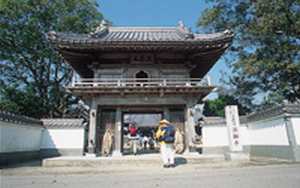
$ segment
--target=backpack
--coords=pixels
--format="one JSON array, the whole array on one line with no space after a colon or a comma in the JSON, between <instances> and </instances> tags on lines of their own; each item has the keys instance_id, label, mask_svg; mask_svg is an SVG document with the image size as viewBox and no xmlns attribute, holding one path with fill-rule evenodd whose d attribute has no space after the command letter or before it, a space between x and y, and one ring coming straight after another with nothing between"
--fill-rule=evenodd
<instances>
[{"instance_id":1,"label":"backpack","mask_svg":"<svg viewBox=\"0 0 300 188\"><path fill-rule=\"evenodd\" d=\"M174 126L170 125L167 126L162 128L162 131L164 131L164 134L161 139L163 141L166 143L174 143L175 141L175 130Z\"/></svg>"}]
</instances>

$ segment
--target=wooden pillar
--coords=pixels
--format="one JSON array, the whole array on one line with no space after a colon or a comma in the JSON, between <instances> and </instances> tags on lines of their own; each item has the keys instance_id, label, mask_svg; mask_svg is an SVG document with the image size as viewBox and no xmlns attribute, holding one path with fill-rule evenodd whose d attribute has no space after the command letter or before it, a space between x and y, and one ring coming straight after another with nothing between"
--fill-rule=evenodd
<instances>
[{"instance_id":1,"label":"wooden pillar","mask_svg":"<svg viewBox=\"0 0 300 188\"><path fill-rule=\"evenodd\" d=\"M122 155L121 150L121 144L122 128L122 112L120 107L119 106L116 110L116 117L114 133L114 147L113 156L120 156Z\"/></svg>"},{"instance_id":2,"label":"wooden pillar","mask_svg":"<svg viewBox=\"0 0 300 188\"><path fill-rule=\"evenodd\" d=\"M89 125L88 142L88 153L85 155L88 156L95 157L96 155L96 128L97 106L93 100L90 110L89 115L90 119L89 120Z\"/></svg>"},{"instance_id":3,"label":"wooden pillar","mask_svg":"<svg viewBox=\"0 0 300 188\"><path fill-rule=\"evenodd\" d=\"M163 118L169 121L170 121L170 115L169 108L168 107L164 107L163 110L164 110L163 113Z\"/></svg>"}]
</instances>

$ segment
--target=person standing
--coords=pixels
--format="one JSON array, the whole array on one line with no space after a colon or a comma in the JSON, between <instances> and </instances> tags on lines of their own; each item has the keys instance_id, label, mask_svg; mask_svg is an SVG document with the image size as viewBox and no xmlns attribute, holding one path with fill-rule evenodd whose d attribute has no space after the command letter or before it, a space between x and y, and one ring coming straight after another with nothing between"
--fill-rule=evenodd
<instances>
[{"instance_id":1,"label":"person standing","mask_svg":"<svg viewBox=\"0 0 300 188\"><path fill-rule=\"evenodd\" d=\"M175 139L175 130L174 126L171 125L170 122L164 119L160 121L158 129L156 133L156 138L160 143L160 150L164 168L175 167L175 163L174 156L173 146Z\"/></svg>"},{"instance_id":2,"label":"person standing","mask_svg":"<svg viewBox=\"0 0 300 188\"><path fill-rule=\"evenodd\" d=\"M149 140L146 134L145 136L144 134L143 139L143 145L145 152L147 149L147 145Z\"/></svg>"},{"instance_id":3,"label":"person standing","mask_svg":"<svg viewBox=\"0 0 300 188\"><path fill-rule=\"evenodd\" d=\"M138 139L137 128L135 124L136 123L132 123L130 124L129 125L129 139L130 139L133 152L134 155L138 154L137 153L137 144L139 137Z\"/></svg>"},{"instance_id":4,"label":"person standing","mask_svg":"<svg viewBox=\"0 0 300 188\"><path fill-rule=\"evenodd\" d=\"M150 150L154 150L154 141L152 137L150 135L148 142Z\"/></svg>"}]
</instances>

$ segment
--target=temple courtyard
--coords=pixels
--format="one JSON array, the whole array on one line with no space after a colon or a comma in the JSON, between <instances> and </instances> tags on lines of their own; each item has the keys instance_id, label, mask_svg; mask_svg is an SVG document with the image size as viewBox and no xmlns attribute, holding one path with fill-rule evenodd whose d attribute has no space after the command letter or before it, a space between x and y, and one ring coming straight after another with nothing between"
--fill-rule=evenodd
<instances>
[{"instance_id":1,"label":"temple courtyard","mask_svg":"<svg viewBox=\"0 0 300 188\"><path fill-rule=\"evenodd\" d=\"M33 188L48 187L81 187L131 187L171 187L175 188L183 187L187 187L191 188L196 187L246 187L263 187L265 188L270 187L274 188L281 187L298 187L300 182L300 164L283 161L274 161L254 160L246 163L237 163L222 161L211 163L204 162L199 164L183 164L171 169L163 169L158 165L147 165L139 163L126 165L108 165L103 168L99 167L41 167L39 162L26 163L8 168L1 171L1 187L9 188L20 187L26 188L27 187Z\"/></svg>"}]
</instances>

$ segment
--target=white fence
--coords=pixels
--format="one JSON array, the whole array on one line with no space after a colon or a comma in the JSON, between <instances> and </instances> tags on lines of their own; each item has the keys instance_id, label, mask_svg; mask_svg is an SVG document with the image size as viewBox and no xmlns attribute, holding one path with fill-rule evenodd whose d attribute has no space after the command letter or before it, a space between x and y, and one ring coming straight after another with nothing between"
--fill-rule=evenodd
<instances>
[{"instance_id":1,"label":"white fence","mask_svg":"<svg viewBox=\"0 0 300 188\"><path fill-rule=\"evenodd\" d=\"M6 165L10 163L14 163L39 158L40 145L42 137L42 131L43 129L41 121L26 117L22 116L17 116L13 114L0 111L0 165Z\"/></svg>"},{"instance_id":2,"label":"white fence","mask_svg":"<svg viewBox=\"0 0 300 188\"><path fill-rule=\"evenodd\" d=\"M58 128L60 129L44 129L43 134L42 140L40 148L41 148L41 155L44 157L59 156L63 155L72 156L79 156L83 155L84 147L84 130L83 128L77 129L64 129Z\"/></svg>"},{"instance_id":3,"label":"white fence","mask_svg":"<svg viewBox=\"0 0 300 188\"><path fill-rule=\"evenodd\" d=\"M37 157L41 151L42 156L75 155L83 155L85 135L85 130L81 120L67 119L53 119L41 121L17 116L1 112L0 115L0 165L11 162L20 161ZM286 159L296 161L300 161L300 110L299 106L290 107L282 106L274 110L264 114L258 112L249 116L241 122L240 131L240 141L243 146L245 152L249 153L251 157L266 157ZM216 152L220 154L225 152L229 142L226 124L224 118L216 118L212 118L214 123L205 123L202 129L203 139L203 148L204 154L212 152Z\"/></svg>"},{"instance_id":4,"label":"white fence","mask_svg":"<svg viewBox=\"0 0 300 188\"><path fill-rule=\"evenodd\" d=\"M263 120L251 122L248 123L248 125L249 145L264 145L283 146L287 146L289 145L288 136L286 128L286 123L283 117L276 117L278 118L274 118Z\"/></svg>"},{"instance_id":5,"label":"white fence","mask_svg":"<svg viewBox=\"0 0 300 188\"><path fill-rule=\"evenodd\" d=\"M297 146L298 144L300 147L300 117L294 117L290 120L292 121L293 129L295 134Z\"/></svg>"},{"instance_id":6,"label":"white fence","mask_svg":"<svg viewBox=\"0 0 300 188\"><path fill-rule=\"evenodd\" d=\"M296 161L300 161L300 105L283 105L267 109L262 112L258 112L244 117L241 123L239 136L241 145L242 145L245 153L249 153L251 158L258 157L277 158ZM203 148L204 154L209 153L225 153L228 149L228 134L225 119L218 117L207 117L202 131L203 135Z\"/></svg>"},{"instance_id":7,"label":"white fence","mask_svg":"<svg viewBox=\"0 0 300 188\"><path fill-rule=\"evenodd\" d=\"M47 127L46 124L41 121L23 116L18 116L13 114L0 111L0 166L12 163L16 163L34 159L39 159L42 157L50 157L64 155L82 155L84 146L84 128L83 121L79 119L59 119L58 122L55 118L50 121L56 123L50 126L52 127Z\"/></svg>"},{"instance_id":8,"label":"white fence","mask_svg":"<svg viewBox=\"0 0 300 188\"><path fill-rule=\"evenodd\" d=\"M27 151L38 151L40 150L40 146L42 135L42 130L43 128L41 126L21 124L16 124L16 123L0 121L0 131L1 135L0 140L1 144L0 145L0 153L20 152Z\"/></svg>"}]
</instances>

